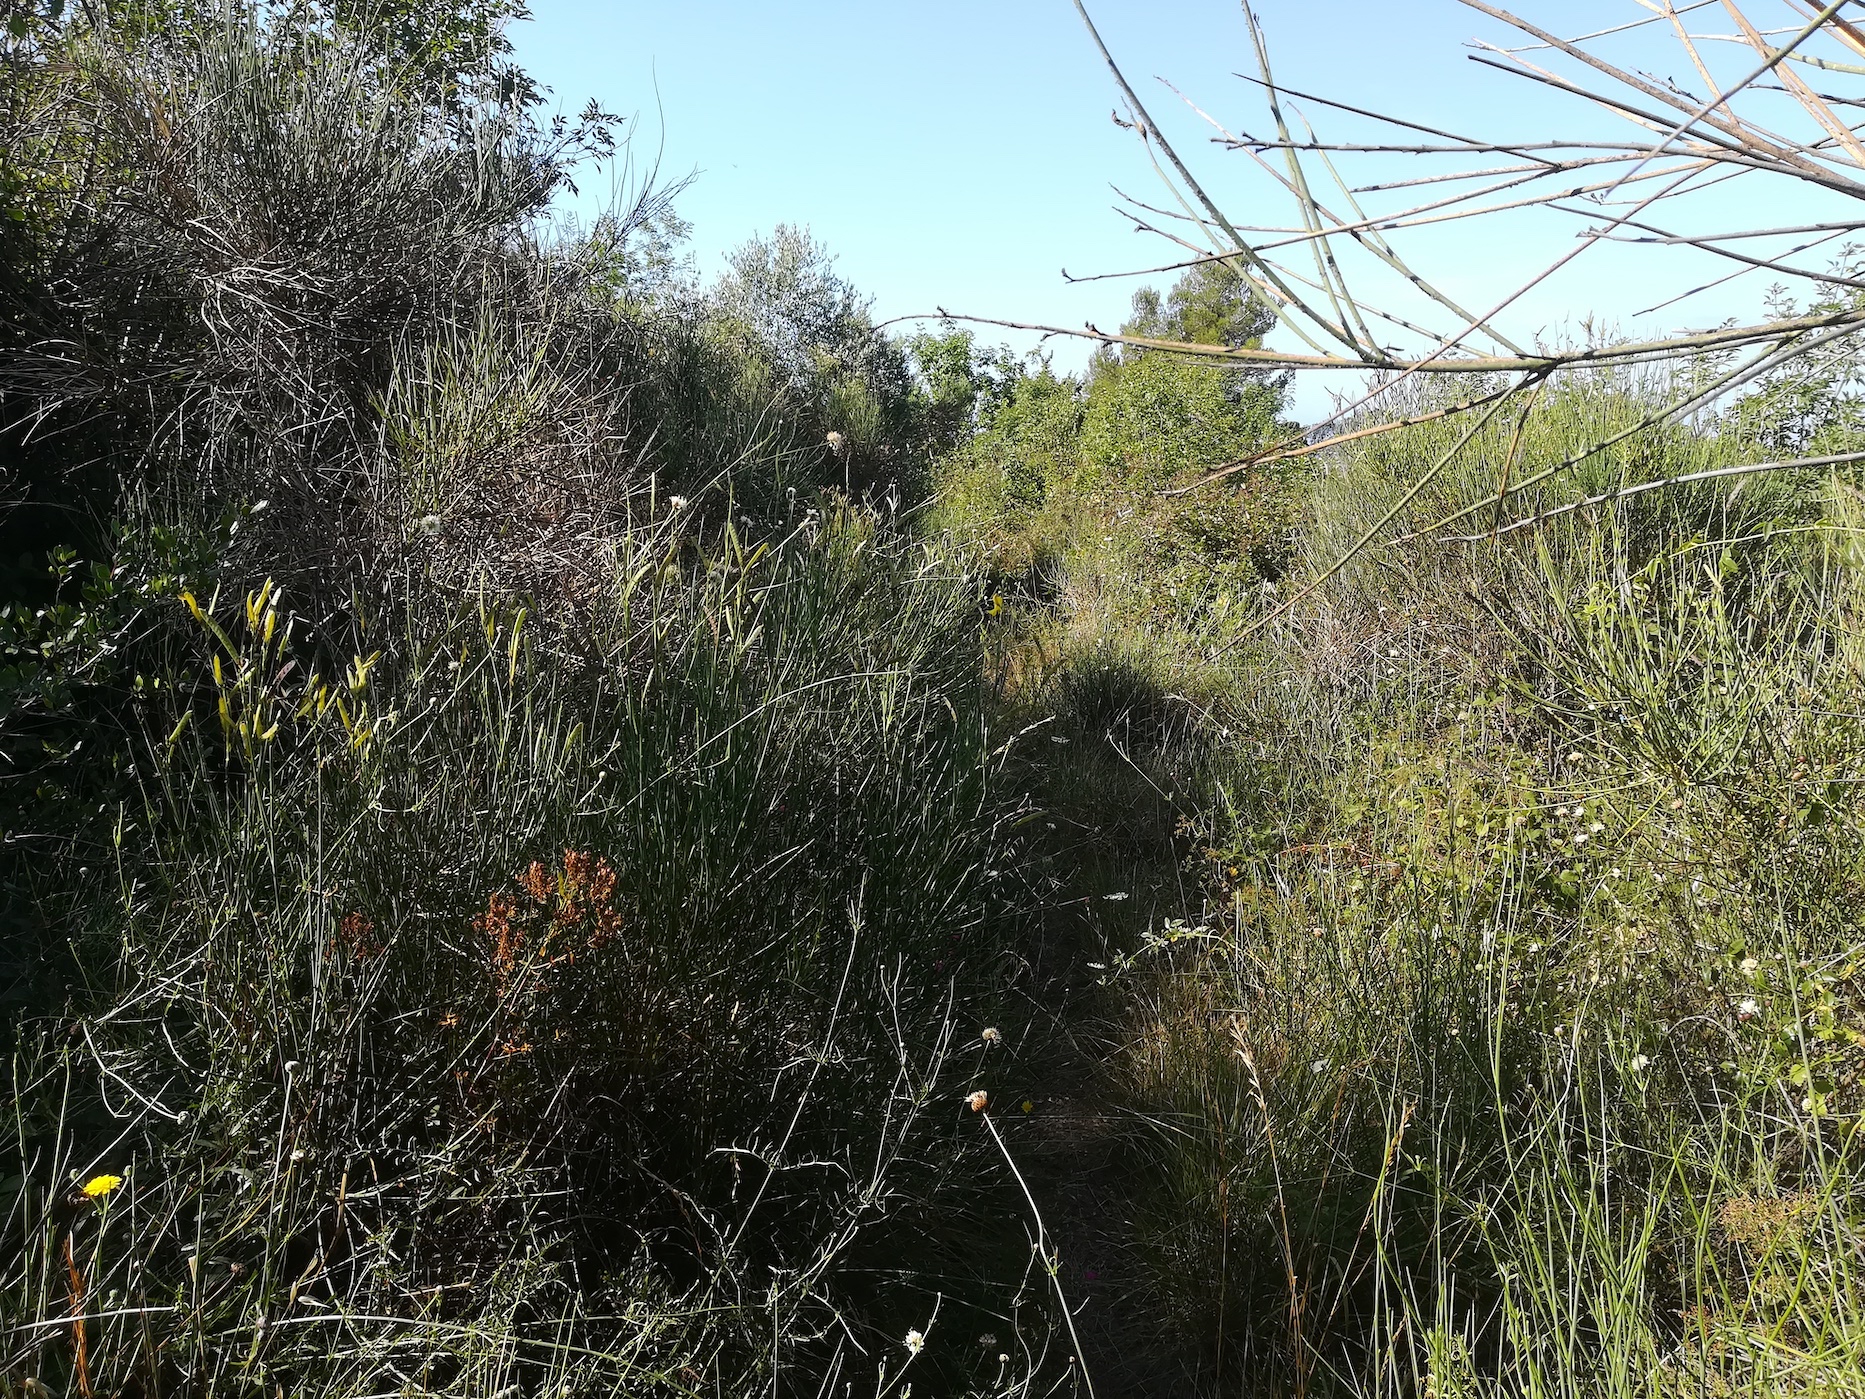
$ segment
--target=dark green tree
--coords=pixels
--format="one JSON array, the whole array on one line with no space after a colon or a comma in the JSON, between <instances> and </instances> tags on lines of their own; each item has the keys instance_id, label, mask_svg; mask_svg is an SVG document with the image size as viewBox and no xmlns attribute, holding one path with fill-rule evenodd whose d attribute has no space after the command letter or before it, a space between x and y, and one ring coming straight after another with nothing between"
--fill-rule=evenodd
<instances>
[{"instance_id":1,"label":"dark green tree","mask_svg":"<svg viewBox=\"0 0 1865 1399\"><path fill-rule=\"evenodd\" d=\"M1250 293L1240 277L1225 261L1201 261L1186 270L1162 299L1155 289L1145 288L1134 295L1130 321L1123 328L1124 333L1200 344L1257 347L1277 322L1274 313Z\"/></svg>"}]
</instances>

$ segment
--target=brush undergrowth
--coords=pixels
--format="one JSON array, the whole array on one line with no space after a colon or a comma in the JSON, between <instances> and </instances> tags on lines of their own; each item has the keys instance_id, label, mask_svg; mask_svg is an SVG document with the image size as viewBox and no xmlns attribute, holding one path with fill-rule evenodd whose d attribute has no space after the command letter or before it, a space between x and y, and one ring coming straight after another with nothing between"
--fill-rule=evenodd
<instances>
[{"instance_id":1,"label":"brush undergrowth","mask_svg":"<svg viewBox=\"0 0 1865 1399\"><path fill-rule=\"evenodd\" d=\"M396 25L361 24L347 7L171 6L30 10L1 39L6 150L0 427L22 496L5 529L29 558L0 618L4 855L7 1094L0 1135L0 1381L10 1393L825 1393L842 1384L1012 1394L1067 1367L1003 1160L968 1109L1008 1003L1025 813L984 725L977 575L899 528L931 439L929 399L818 246L793 233L743 251L729 285L700 289L668 257L678 224L653 186L588 230L546 227L549 197L584 163L621 154L618 124L598 111L547 122L500 34L505 7L412 7Z\"/></svg>"},{"instance_id":2,"label":"brush undergrowth","mask_svg":"<svg viewBox=\"0 0 1865 1399\"><path fill-rule=\"evenodd\" d=\"M1526 482L1517 515L1851 431L1850 368L1652 428L1706 370L1575 371L1487 422L1462 414L1168 494L1284 435L1280 379L1143 351L1101 358L1081 382L950 335L891 342L799 229L748 245L711 290L678 272L678 221L653 188L588 230L543 229L552 191L621 144L612 118L547 121L502 40L499 4L358 26L349 8L171 5L23 12L0 43L0 428L22 501L5 518L0 806L6 1095L0 1126L0 1381L9 1393L636 1394L1087 1392L1423 1396L1864 1394L1860 777L1865 777L1857 483L1801 473L1651 492L1487 538L1498 481ZM1246 346L1267 328L1233 279L1210 262L1133 308L1144 334ZM1397 505L1382 547L1331 567Z\"/></svg>"},{"instance_id":3,"label":"brush undergrowth","mask_svg":"<svg viewBox=\"0 0 1865 1399\"><path fill-rule=\"evenodd\" d=\"M1107 735L1106 750L1076 769L1151 791L1155 884L1177 863L1197 891L1129 926L1102 1005L1114 1026L1110 1094L1131 1117L1120 1169L1134 1200L1135 1306L1172 1335L1166 1368L1193 1392L1432 1395L1835 1394L1859 1392L1862 1213L1858 1133L1865 1025L1856 987L1865 857L1854 794L1861 759L1854 486L1808 479L1752 492L1680 492L1564 519L1533 536L1461 546L1422 538L1367 557L1217 662L1196 611L1169 631L1088 606L1046 615L1003 648L1041 657L1072 635L1074 664L1006 669L1064 718ZM1444 447L1442 427L1393 434L1324 464L1310 480L1303 547L1313 577ZM1415 512L1428 521L1492 490L1503 453L1526 473L1560 460L1566 441L1648 412L1651 385L1591 382L1547 398ZM1697 470L1737 444L1708 424L1636 441L1640 457L1546 485L1548 507L1632 479ZM1086 884L1133 858L1106 840L1077 852ZM1189 721L1135 742L1131 718L1171 710Z\"/></svg>"},{"instance_id":4,"label":"brush undergrowth","mask_svg":"<svg viewBox=\"0 0 1865 1399\"><path fill-rule=\"evenodd\" d=\"M612 592L573 652L517 611L413 611L369 629L382 648L328 671L299 667L289 599L268 586L233 604L182 595L198 636L146 708L132 791L107 814L112 843L34 871L79 975L65 1018L25 1027L11 1066L8 1300L11 1374L93 1391L490 1392L512 1383L559 1392L740 1392L794 1373L821 1378L926 1322L990 1304L991 1250L960 1246L981 1207L975 1133L953 1134L1001 997L1002 923L990 873L1014 853L1014 799L995 784L976 705L975 586L964 576L848 517L707 571L681 571L674 535L631 537ZM95 1201L72 1186L105 1173L123 1182Z\"/></svg>"}]
</instances>

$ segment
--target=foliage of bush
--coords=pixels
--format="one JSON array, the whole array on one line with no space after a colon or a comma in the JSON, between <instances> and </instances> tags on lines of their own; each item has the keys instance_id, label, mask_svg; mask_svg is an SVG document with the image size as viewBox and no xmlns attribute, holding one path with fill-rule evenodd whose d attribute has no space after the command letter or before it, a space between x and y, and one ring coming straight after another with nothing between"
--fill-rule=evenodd
<instances>
[{"instance_id":1,"label":"foliage of bush","mask_svg":"<svg viewBox=\"0 0 1865 1399\"><path fill-rule=\"evenodd\" d=\"M1219 485L1177 495L1167 493L1271 446L1292 430L1281 418L1286 377L1131 347L1098 356L1083 381L1056 376L1044 362L1028 369L999 363L972 437L940 464L933 524L981 551L991 570L1032 596L1070 592L1068 607L1092 634L1095 618L1107 610L1169 626L1230 629L1247 618L1262 585L1279 579L1292 558L1298 480L1287 468L1269 467L1234 473ZM1268 323L1222 264L1205 263L1181 276L1164 301L1152 290L1136 295L1129 333L1213 343L1256 344Z\"/></svg>"},{"instance_id":2,"label":"foliage of bush","mask_svg":"<svg viewBox=\"0 0 1865 1399\"><path fill-rule=\"evenodd\" d=\"M947 1144L965 1065L953 1028L994 1019L998 943L988 867L1013 855L978 723L953 720L973 685L972 585L901 545L877 562L879 542L848 520L717 572L667 568L679 541L664 534L630 539L592 651L568 665L519 613L410 617L336 672L295 673L290 599L268 588L229 608L192 598L205 656L165 675L133 757L141 772L112 817L118 852L110 880L80 879L84 851L40 865L37 881L70 901L60 921L86 983L68 1003L87 1028L75 1043L54 1023L25 1032L5 1153L15 1164L5 1314L43 1323L67 1294L62 1248L76 1238L85 1292L152 1313L90 1328L82 1382L62 1332L43 1329L20 1363L46 1383L197 1385L237 1364L263 1389L367 1393L405 1372L430 1392L478 1392L489 1367L524 1382L679 1393L695 1372L735 1390L777 1367L819 1374L835 1350L807 1340L829 1329L894 1341L935 1305L920 1285L848 1287L904 1236L930 1262L921 1233L967 1154ZM65 1182L109 1171L125 1180L104 1213L64 1203ZM767 1351L773 1325L792 1351Z\"/></svg>"},{"instance_id":3,"label":"foliage of bush","mask_svg":"<svg viewBox=\"0 0 1865 1399\"><path fill-rule=\"evenodd\" d=\"M8 542L27 556L0 620L0 731L8 1081L0 1191L3 1382L81 1392L687 1393L922 1372L957 1389L1012 1391L1045 1369L1050 1299L1016 1295L1027 1252L969 1240L1012 1208L963 1105L1001 1007L1019 797L997 779L980 709L976 578L902 536L878 497L909 505L934 436L933 399L807 238L748 247L723 286L695 287L672 251L681 226L654 189L586 230L546 228L549 200L584 160L616 155L618 125L599 112L548 123L499 36L503 7L175 5L41 13L6 40L0 433L18 464ZM987 1306L1015 1363L963 1346L902 1350L907 1331L966 1325Z\"/></svg>"},{"instance_id":4,"label":"foliage of bush","mask_svg":"<svg viewBox=\"0 0 1865 1399\"><path fill-rule=\"evenodd\" d=\"M1121 975L1127 1105L1157 1129L1132 1142L1152 1278L1213 1382L1330 1394L1843 1393L1859 1373L1861 1167L1851 1125L1865 1071L1855 977L1863 847L1849 776L1865 753L1855 719L1856 582L1846 552L1807 542L1810 518L1845 534L1857 512L1849 486L1777 479L1752 495L1727 485L1668 492L1552 524L1530 543L1416 540L1346 572L1307 602L1211 712L1234 733L1186 826L1207 889L1201 906L1154 927ZM1434 459L1451 429L1434 424L1353 444L1316 483L1307 549L1312 577ZM1490 490L1506 453L1523 474L1558 461L1582 425L1639 420L1650 386L1621 380L1545 395L1523 430L1494 438ZM1625 458L1587 464L1583 481L1551 480L1546 504L1730 459L1750 408L1715 426L1638 437ZM1443 486L1396 530L1481 498L1481 471ZM1157 783L1193 781L1184 757L1155 769Z\"/></svg>"},{"instance_id":5,"label":"foliage of bush","mask_svg":"<svg viewBox=\"0 0 1865 1399\"><path fill-rule=\"evenodd\" d=\"M1431 419L1281 463L1283 379L1134 346L1065 377L948 327L896 342L804 230L752 240L709 288L680 261L681 222L655 189L583 229L545 227L551 197L625 131L599 111L552 123L504 43L505 3L147 4L15 7L0 57L0 442L12 465L0 605L0 989L9 1090L0 1119L0 1383L10 1393L494 1394L1050 1393L1087 1375L1143 1393L1562 1396L1856 1394L1865 1368L1865 1211L1856 1128L1865 1107L1861 492L1843 473L1713 477L1606 500L1622 489L1855 442L1859 348L1843 341L1679 422L1662 410L1718 365L1567 372L1503 416L1408 383L1394 411ZM1203 260L1132 309L1137 337L1246 347L1271 325L1224 263Z\"/></svg>"}]
</instances>

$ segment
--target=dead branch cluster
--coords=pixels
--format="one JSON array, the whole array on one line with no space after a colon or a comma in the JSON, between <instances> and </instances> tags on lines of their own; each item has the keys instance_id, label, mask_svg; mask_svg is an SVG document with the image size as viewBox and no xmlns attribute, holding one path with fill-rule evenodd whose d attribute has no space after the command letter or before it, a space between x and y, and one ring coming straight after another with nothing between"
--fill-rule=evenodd
<instances>
[{"instance_id":1,"label":"dead branch cluster","mask_svg":"<svg viewBox=\"0 0 1865 1399\"><path fill-rule=\"evenodd\" d=\"M1865 329L1865 283L1844 253L1846 237L1865 226L1865 124L1855 120L1865 96L1846 89L1865 73L1865 17L1857 0L1694 0L1630 0L1626 22L1574 37L1481 0L1460 2L1503 27L1510 42L1472 41L1472 62L1568 97L1592 119L1604 114L1633 129L1621 135L1528 140L1453 131L1281 84L1260 19L1244 6L1265 126L1234 132L1161 80L1209 129L1212 146L1246 161L1294 211L1288 223L1264 227L1237 222L1152 114L1078 0L1077 9L1112 73L1123 108L1114 119L1135 132L1167 196L1157 204L1121 193L1121 212L1183 253L1169 265L1107 275L1145 275L1222 261L1276 317L1275 345L1196 345L1105 330L994 320L994 324L1184 355L1213 356L1299 371L1358 370L1370 375L1363 392L1343 396L1326 419L1241 461L1213 465L1205 481L1415 425L1420 419L1384 407L1393 391L1420 376L1471 376L1482 388L1429 410L1430 420L1471 414L1478 428L1573 372L1608 366L1695 366L1651 422L1677 422ZM1527 298L1606 245L1647 249L1673 264L1686 249L1722 265L1711 276L1639 314L1662 312L1743 277L1798 289L1807 302L1765 319L1621 340L1590 333L1582 343L1552 344L1510 323ZM1424 276L1400 245L1405 236L1521 216L1541 210L1579 220L1571 248L1523 275L1490 305ZM1682 51L1696 84L1650 75L1607 54L1655 38ZM1504 518L1519 493L1612 444L1599 442L1548 469L1497 485L1495 529L1527 527L1537 517ZM1733 190L1741 208L1801 214L1782 222L1720 227L1714 212ZM1741 466L1748 472L1848 464L1859 457L1830 455ZM1328 139L1309 122L1310 110L1353 123L1359 139ZM1373 182L1354 183L1348 161L1387 161ZM1411 495L1352 551L1385 539ZM1421 466L1414 496L1463 448ZM1393 179L1389 163L1399 157L1426 171ZM1459 523L1453 516L1412 533L1435 533ZM1819 248L1841 254L1824 264L1804 258ZM1719 200L1688 199L1718 189Z\"/></svg>"}]
</instances>

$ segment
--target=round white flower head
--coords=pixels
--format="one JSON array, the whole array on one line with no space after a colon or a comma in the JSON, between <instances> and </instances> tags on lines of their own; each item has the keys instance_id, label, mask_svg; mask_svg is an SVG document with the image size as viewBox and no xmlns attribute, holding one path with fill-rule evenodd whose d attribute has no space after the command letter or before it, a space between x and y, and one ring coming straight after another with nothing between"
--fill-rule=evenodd
<instances>
[{"instance_id":1,"label":"round white flower head","mask_svg":"<svg viewBox=\"0 0 1865 1399\"><path fill-rule=\"evenodd\" d=\"M1739 970L1746 976L1753 977L1758 973L1760 966L1759 961L1751 955L1743 959L1739 966Z\"/></svg>"},{"instance_id":2,"label":"round white flower head","mask_svg":"<svg viewBox=\"0 0 1865 1399\"><path fill-rule=\"evenodd\" d=\"M1641 1053L1633 1057L1629 1064L1634 1072L1643 1072L1651 1062L1649 1056Z\"/></svg>"},{"instance_id":3,"label":"round white flower head","mask_svg":"<svg viewBox=\"0 0 1865 1399\"><path fill-rule=\"evenodd\" d=\"M1002 1039L1001 1031L993 1027L988 1027L982 1031L980 1038L984 1043L994 1045L1000 1043Z\"/></svg>"},{"instance_id":4,"label":"round white flower head","mask_svg":"<svg viewBox=\"0 0 1865 1399\"><path fill-rule=\"evenodd\" d=\"M667 507L671 512L678 513L685 510L688 504L687 498L679 495L668 496Z\"/></svg>"},{"instance_id":5,"label":"round white flower head","mask_svg":"<svg viewBox=\"0 0 1865 1399\"><path fill-rule=\"evenodd\" d=\"M904 1343L910 1354L917 1356L924 1349L925 1339L923 1333L917 1329L910 1329L906 1334Z\"/></svg>"},{"instance_id":6,"label":"round white flower head","mask_svg":"<svg viewBox=\"0 0 1865 1399\"><path fill-rule=\"evenodd\" d=\"M1759 1005L1756 999L1752 997L1742 999L1738 1006L1739 1017L1746 1019L1759 1013Z\"/></svg>"},{"instance_id":7,"label":"round white flower head","mask_svg":"<svg viewBox=\"0 0 1865 1399\"><path fill-rule=\"evenodd\" d=\"M429 538L438 537L441 532L442 521L438 514L428 514L421 517L417 523L418 532L423 536Z\"/></svg>"}]
</instances>

